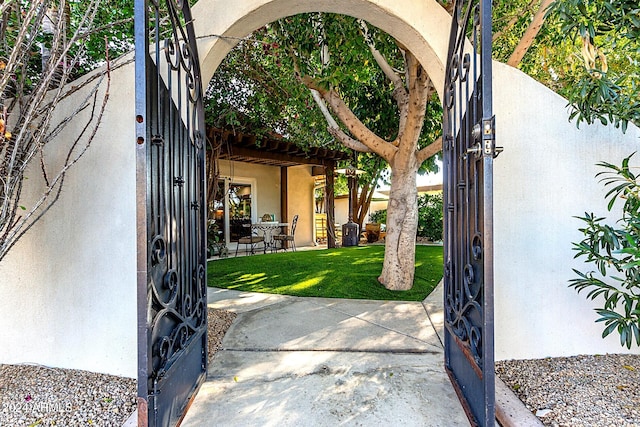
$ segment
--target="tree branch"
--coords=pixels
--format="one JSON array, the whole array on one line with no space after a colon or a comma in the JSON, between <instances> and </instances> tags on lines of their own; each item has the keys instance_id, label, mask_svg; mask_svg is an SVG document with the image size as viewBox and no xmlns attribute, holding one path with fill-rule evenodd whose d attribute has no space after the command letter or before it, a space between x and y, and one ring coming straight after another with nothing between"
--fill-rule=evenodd
<instances>
[{"instance_id":1,"label":"tree branch","mask_svg":"<svg viewBox=\"0 0 640 427\"><path fill-rule=\"evenodd\" d=\"M312 96L326 120L328 124L327 130L331 135L348 148L352 149L359 152L372 152L368 147L356 140L348 136L339 126L331 114L318 91L314 89L310 89Z\"/></svg>"},{"instance_id":2,"label":"tree branch","mask_svg":"<svg viewBox=\"0 0 640 427\"><path fill-rule=\"evenodd\" d=\"M406 123L408 111L409 95L406 87L402 79L395 71L384 57L375 46L375 44L369 33L367 23L361 19L357 21L360 23L362 30L364 39L368 47L376 62L385 75L391 82L395 86L392 95L396 101L400 114L399 129L403 129ZM405 61L406 63L406 55L404 55Z\"/></svg>"},{"instance_id":3,"label":"tree branch","mask_svg":"<svg viewBox=\"0 0 640 427\"><path fill-rule=\"evenodd\" d=\"M315 89L321 95L323 99L331 108L331 109L347 128L352 135L361 143L369 149L382 157L389 162L395 155L397 151L397 147L379 137L368 129L355 115L344 102L336 91L323 88L314 80L308 76L298 77L304 85L311 89Z\"/></svg>"},{"instance_id":4,"label":"tree branch","mask_svg":"<svg viewBox=\"0 0 640 427\"><path fill-rule=\"evenodd\" d=\"M420 165L425 161L438 153L442 151L442 136L441 136L427 146L420 150L416 153L417 164Z\"/></svg>"},{"instance_id":5,"label":"tree branch","mask_svg":"<svg viewBox=\"0 0 640 427\"><path fill-rule=\"evenodd\" d=\"M492 41L495 41L499 38L504 34L512 29L525 12L529 12L533 7L535 3L540 0L531 0L525 9L516 11L509 21L501 29L501 30L494 33L492 37Z\"/></svg>"},{"instance_id":6,"label":"tree branch","mask_svg":"<svg viewBox=\"0 0 640 427\"><path fill-rule=\"evenodd\" d=\"M407 52L407 65L409 77L409 99L406 126L400 130L398 137L399 145L406 156L414 152L422 129L428 101L434 90L431 84L430 78L415 56L411 52Z\"/></svg>"},{"instance_id":7,"label":"tree branch","mask_svg":"<svg viewBox=\"0 0 640 427\"><path fill-rule=\"evenodd\" d=\"M548 8L555 0L541 0L541 3L532 21L526 30L507 62L507 65L515 67L521 62L524 56L533 43L545 20L546 16L546 11Z\"/></svg>"}]
</instances>

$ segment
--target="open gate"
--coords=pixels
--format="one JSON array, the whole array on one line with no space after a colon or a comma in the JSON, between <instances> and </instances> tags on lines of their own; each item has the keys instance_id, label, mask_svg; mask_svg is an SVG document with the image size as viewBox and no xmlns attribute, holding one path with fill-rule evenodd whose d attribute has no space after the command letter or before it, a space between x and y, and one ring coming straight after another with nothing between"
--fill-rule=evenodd
<instances>
[{"instance_id":1,"label":"open gate","mask_svg":"<svg viewBox=\"0 0 640 427\"><path fill-rule=\"evenodd\" d=\"M138 426L171 426L179 424L196 392L206 377L207 351L205 165L203 96L195 37L189 6L187 0L135 0L135 44L137 177L138 291Z\"/></svg>"},{"instance_id":2,"label":"open gate","mask_svg":"<svg viewBox=\"0 0 640 427\"><path fill-rule=\"evenodd\" d=\"M458 0L455 5L450 36L444 97L443 140L444 176L445 332L445 367L472 425L493 426L495 421L495 398L493 292L493 160L497 154L492 106L492 79L491 56L492 41L490 0Z\"/></svg>"}]
</instances>

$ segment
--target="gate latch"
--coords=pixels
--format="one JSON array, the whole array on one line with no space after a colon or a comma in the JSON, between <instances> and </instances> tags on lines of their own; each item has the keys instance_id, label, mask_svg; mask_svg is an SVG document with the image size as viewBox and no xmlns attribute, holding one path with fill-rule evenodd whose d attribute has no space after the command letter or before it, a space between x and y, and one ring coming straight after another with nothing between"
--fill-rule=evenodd
<instances>
[{"instance_id":1,"label":"gate latch","mask_svg":"<svg viewBox=\"0 0 640 427\"><path fill-rule=\"evenodd\" d=\"M492 118L482 120L482 128L483 152L484 156L490 156L495 158L503 151L503 147L496 147L495 142L495 116L490 117Z\"/></svg>"}]
</instances>

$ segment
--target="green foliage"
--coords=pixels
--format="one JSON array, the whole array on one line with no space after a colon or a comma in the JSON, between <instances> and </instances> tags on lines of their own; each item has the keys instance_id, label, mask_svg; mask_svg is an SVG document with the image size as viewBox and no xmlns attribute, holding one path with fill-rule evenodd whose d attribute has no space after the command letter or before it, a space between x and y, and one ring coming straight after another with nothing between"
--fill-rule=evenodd
<instances>
[{"instance_id":1,"label":"green foliage","mask_svg":"<svg viewBox=\"0 0 640 427\"><path fill-rule=\"evenodd\" d=\"M519 65L520 69L569 100L570 118L576 120L577 124L599 122L606 124L611 123L625 130L629 122L640 123L640 12L637 0L556 0L548 9L545 22L527 54ZM499 61L506 62L528 27L539 3L526 0L516 0L507 2L494 2L493 13L494 38L493 55ZM587 39L592 48L585 51L583 37Z\"/></svg>"},{"instance_id":2,"label":"green foliage","mask_svg":"<svg viewBox=\"0 0 640 427\"><path fill-rule=\"evenodd\" d=\"M579 229L585 237L580 243L574 243L574 248L577 252L576 257L585 257L585 262L595 264L596 271L582 272L574 268L577 277L571 280L569 285L579 292L588 290L587 299L602 301L602 306L595 310L599 316L596 322L604 322L603 338L615 331L619 333L621 345L631 348L633 342L640 347L640 186L637 176L630 170L629 163L631 155L622 161L621 167L604 162L598 164L606 169L598 174L608 191L605 197L609 199L607 208L610 212L617 201L623 201L622 216L613 227L605 223L606 218L587 213L583 217L579 217L587 226Z\"/></svg>"},{"instance_id":3,"label":"green foliage","mask_svg":"<svg viewBox=\"0 0 640 427\"><path fill-rule=\"evenodd\" d=\"M640 9L637 0L557 0L550 8L550 13L560 30L552 41L557 45L573 43L573 57L568 60L573 63L573 71L566 82L564 94L569 99L572 107L571 118L576 118L577 123L599 121L604 124L612 123L625 130L629 122L640 125L640 33Z\"/></svg>"},{"instance_id":4,"label":"green foliage","mask_svg":"<svg viewBox=\"0 0 640 427\"><path fill-rule=\"evenodd\" d=\"M389 291L377 282L383 262L384 247L379 245L325 250L301 251L233 258L211 261L208 265L208 286L246 291L314 297L385 300L422 301L432 291L442 278L443 270L443 254L442 247L416 246L415 280L412 289L407 291Z\"/></svg>"},{"instance_id":5,"label":"green foliage","mask_svg":"<svg viewBox=\"0 0 640 427\"><path fill-rule=\"evenodd\" d=\"M381 224L386 224L387 220L387 211L386 209L384 210L380 210L373 212L370 216L370 218L371 222Z\"/></svg>"},{"instance_id":6,"label":"green foliage","mask_svg":"<svg viewBox=\"0 0 640 427\"><path fill-rule=\"evenodd\" d=\"M425 237L432 241L441 241L443 237L443 197L441 193L437 194L425 194L418 197L418 228L417 235L421 237Z\"/></svg>"},{"instance_id":7,"label":"green foliage","mask_svg":"<svg viewBox=\"0 0 640 427\"><path fill-rule=\"evenodd\" d=\"M283 18L254 32L249 39L240 42L227 56L216 72L208 88L206 105L208 123L221 128L229 128L259 135L274 132L303 147L329 147L335 149L345 149L327 132L327 124L306 86L298 80L297 76L306 75L338 90L347 105L366 126L383 139L392 140L398 135L399 113L392 95L392 86L378 66L365 42L360 26L355 18L341 15L312 13ZM379 50L393 67L402 71L404 65L402 52L392 37L369 25L369 32ZM429 106L419 146L424 148L441 134L441 109L439 101L435 95ZM361 176L361 181L366 182L387 165L383 162L375 167L377 155L359 155L358 167L369 172L369 176ZM420 171L436 171L434 160L428 160ZM329 62L321 60L321 46L326 45L329 51Z\"/></svg>"},{"instance_id":8,"label":"green foliage","mask_svg":"<svg viewBox=\"0 0 640 427\"><path fill-rule=\"evenodd\" d=\"M441 193L438 194L425 194L418 197L418 223L417 236L427 238L432 241L441 241L443 237L443 197ZM387 214L386 209L373 212L370 216L370 220L375 223L386 224Z\"/></svg>"}]
</instances>

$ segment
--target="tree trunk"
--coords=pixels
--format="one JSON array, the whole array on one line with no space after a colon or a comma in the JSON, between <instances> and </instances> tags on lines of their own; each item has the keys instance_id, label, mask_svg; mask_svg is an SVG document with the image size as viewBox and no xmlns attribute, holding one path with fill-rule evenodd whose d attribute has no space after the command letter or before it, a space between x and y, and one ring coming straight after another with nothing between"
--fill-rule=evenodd
<instances>
[{"instance_id":1,"label":"tree trunk","mask_svg":"<svg viewBox=\"0 0 640 427\"><path fill-rule=\"evenodd\" d=\"M387 222L385 248L385 253L382 272L377 280L389 290L409 290L413 285L415 266L415 246L418 220L416 176L417 172L417 166L406 168L393 168L391 175L391 181L390 196L387 211Z\"/></svg>"}]
</instances>

